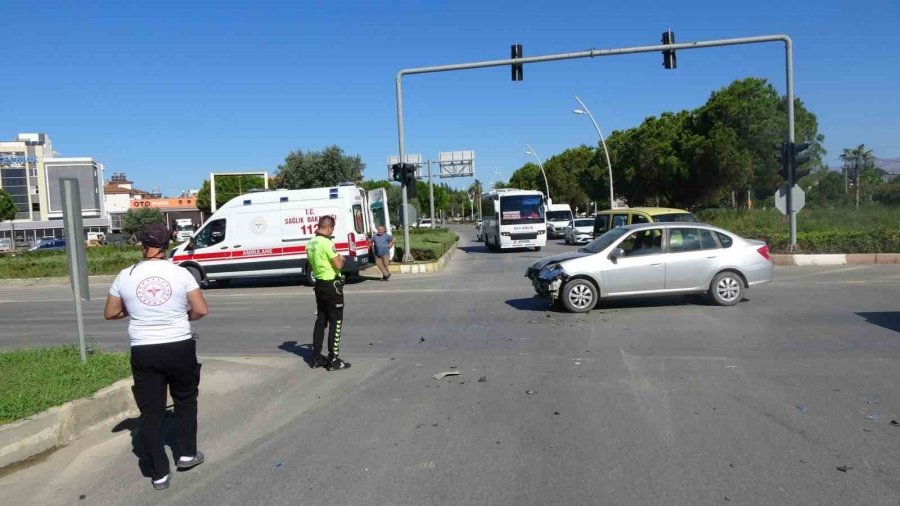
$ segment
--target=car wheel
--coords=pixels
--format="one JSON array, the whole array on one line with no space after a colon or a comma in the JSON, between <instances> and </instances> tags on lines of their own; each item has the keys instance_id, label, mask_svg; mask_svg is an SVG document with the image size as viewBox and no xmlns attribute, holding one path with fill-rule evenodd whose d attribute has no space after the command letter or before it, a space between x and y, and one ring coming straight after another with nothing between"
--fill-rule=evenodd
<instances>
[{"instance_id":1,"label":"car wheel","mask_svg":"<svg viewBox=\"0 0 900 506\"><path fill-rule=\"evenodd\" d=\"M308 263L307 263L306 267L305 278L305 283L307 286L314 287L316 281L315 276L313 272Z\"/></svg>"},{"instance_id":2,"label":"car wheel","mask_svg":"<svg viewBox=\"0 0 900 506\"><path fill-rule=\"evenodd\" d=\"M742 299L743 291L743 280L738 274L732 271L726 271L720 273L714 277L709 290L710 299L717 305L726 306L732 306L738 303Z\"/></svg>"},{"instance_id":3,"label":"car wheel","mask_svg":"<svg viewBox=\"0 0 900 506\"><path fill-rule=\"evenodd\" d=\"M595 286L589 281L585 279L575 279L567 283L563 288L560 297L566 310L576 313L582 313L590 311L596 304L598 297L598 292Z\"/></svg>"},{"instance_id":4,"label":"car wheel","mask_svg":"<svg viewBox=\"0 0 900 506\"><path fill-rule=\"evenodd\" d=\"M202 274L199 269L195 267L189 266L190 267L185 267L188 272L193 276L198 285L202 288L206 288L208 285L206 281L204 280Z\"/></svg>"},{"instance_id":5,"label":"car wheel","mask_svg":"<svg viewBox=\"0 0 900 506\"><path fill-rule=\"evenodd\" d=\"M542 247L540 246L536 246L535 248L534 246L534 251L538 252L541 251Z\"/></svg>"}]
</instances>

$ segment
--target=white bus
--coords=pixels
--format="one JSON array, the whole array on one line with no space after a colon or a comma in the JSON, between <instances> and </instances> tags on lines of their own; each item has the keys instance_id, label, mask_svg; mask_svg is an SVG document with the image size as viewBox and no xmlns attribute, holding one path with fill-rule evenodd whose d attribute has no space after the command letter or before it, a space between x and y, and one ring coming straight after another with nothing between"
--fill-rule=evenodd
<instances>
[{"instance_id":1,"label":"white bus","mask_svg":"<svg viewBox=\"0 0 900 506\"><path fill-rule=\"evenodd\" d=\"M487 248L494 250L514 248L533 248L537 251L546 245L547 235L544 195L538 191L530 190L498 189L482 195L482 233Z\"/></svg>"}]
</instances>

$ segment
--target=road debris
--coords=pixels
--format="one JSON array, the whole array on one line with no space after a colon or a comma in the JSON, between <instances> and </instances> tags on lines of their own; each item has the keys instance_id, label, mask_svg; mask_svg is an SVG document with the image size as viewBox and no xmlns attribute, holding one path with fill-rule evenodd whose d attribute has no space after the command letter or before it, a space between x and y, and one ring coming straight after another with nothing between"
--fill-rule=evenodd
<instances>
[{"instance_id":1,"label":"road debris","mask_svg":"<svg viewBox=\"0 0 900 506\"><path fill-rule=\"evenodd\" d=\"M487 380L485 376L481 376L480 378L479 376L478 382L483 383L487 382Z\"/></svg>"},{"instance_id":2,"label":"road debris","mask_svg":"<svg viewBox=\"0 0 900 506\"><path fill-rule=\"evenodd\" d=\"M837 470L845 473L849 471L850 470L854 469L853 467L846 465L838 465L840 466L836 466L836 468Z\"/></svg>"},{"instance_id":3,"label":"road debris","mask_svg":"<svg viewBox=\"0 0 900 506\"><path fill-rule=\"evenodd\" d=\"M424 336L421 336L419 339L420 344L421 342L425 342L425 340Z\"/></svg>"},{"instance_id":4,"label":"road debris","mask_svg":"<svg viewBox=\"0 0 900 506\"><path fill-rule=\"evenodd\" d=\"M865 400L866 404L876 404L874 405L880 404L880 396L876 394L876 395L873 396Z\"/></svg>"},{"instance_id":5,"label":"road debris","mask_svg":"<svg viewBox=\"0 0 900 506\"><path fill-rule=\"evenodd\" d=\"M856 410L857 413L861 414L868 420L876 421L880 418L881 414L874 413L870 414L863 410Z\"/></svg>"},{"instance_id":6,"label":"road debris","mask_svg":"<svg viewBox=\"0 0 900 506\"><path fill-rule=\"evenodd\" d=\"M525 393L529 395L533 395L537 393L537 391L535 390L527 390Z\"/></svg>"},{"instance_id":7,"label":"road debris","mask_svg":"<svg viewBox=\"0 0 900 506\"><path fill-rule=\"evenodd\" d=\"M279 469L283 467L284 465L284 464L282 460L279 460L275 463L274 468L275 469Z\"/></svg>"},{"instance_id":8,"label":"road debris","mask_svg":"<svg viewBox=\"0 0 900 506\"><path fill-rule=\"evenodd\" d=\"M560 412L558 411L554 411L554 415L560 415Z\"/></svg>"},{"instance_id":9,"label":"road debris","mask_svg":"<svg viewBox=\"0 0 900 506\"><path fill-rule=\"evenodd\" d=\"M453 370L451 371L446 371L442 372L432 375L433 378L437 380L443 379L444 377L451 376L457 376L462 374L457 370Z\"/></svg>"},{"instance_id":10,"label":"road debris","mask_svg":"<svg viewBox=\"0 0 900 506\"><path fill-rule=\"evenodd\" d=\"M891 420L890 425L895 426L900 426L900 422L899 424L897 420Z\"/></svg>"},{"instance_id":11,"label":"road debris","mask_svg":"<svg viewBox=\"0 0 900 506\"><path fill-rule=\"evenodd\" d=\"M804 404L795 404L795 407L801 414L806 412L807 410L806 406L802 405Z\"/></svg>"}]
</instances>

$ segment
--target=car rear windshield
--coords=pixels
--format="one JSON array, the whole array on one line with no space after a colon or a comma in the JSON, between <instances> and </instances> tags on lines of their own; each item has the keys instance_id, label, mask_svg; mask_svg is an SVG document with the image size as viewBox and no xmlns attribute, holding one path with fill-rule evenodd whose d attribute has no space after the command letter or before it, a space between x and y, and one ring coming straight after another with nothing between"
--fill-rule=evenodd
<instances>
[{"instance_id":1,"label":"car rear windshield","mask_svg":"<svg viewBox=\"0 0 900 506\"><path fill-rule=\"evenodd\" d=\"M578 219L580 220L575 220L574 225L576 227L592 227L594 223L594 219Z\"/></svg>"},{"instance_id":2,"label":"car rear windshield","mask_svg":"<svg viewBox=\"0 0 900 506\"><path fill-rule=\"evenodd\" d=\"M653 222L669 222L692 223L697 223L699 222L693 214L689 213L671 213L669 214L653 215Z\"/></svg>"}]
</instances>

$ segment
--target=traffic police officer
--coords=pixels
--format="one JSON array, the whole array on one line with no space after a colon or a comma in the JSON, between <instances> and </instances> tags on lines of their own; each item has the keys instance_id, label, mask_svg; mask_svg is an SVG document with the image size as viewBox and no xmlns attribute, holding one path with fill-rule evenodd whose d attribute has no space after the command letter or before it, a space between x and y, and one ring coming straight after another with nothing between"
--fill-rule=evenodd
<instances>
[{"instance_id":1,"label":"traffic police officer","mask_svg":"<svg viewBox=\"0 0 900 506\"><path fill-rule=\"evenodd\" d=\"M351 364L343 361L339 357L341 333L343 322L344 298L343 294L344 278L340 271L344 264L344 257L338 254L331 238L335 224L334 218L330 216L320 218L315 237L308 243L307 250L308 264L316 279L314 291L316 296L317 316L313 333L314 356L311 364L313 368L325 367L329 371L349 368ZM325 327L329 327L328 356L327 360L322 353Z\"/></svg>"}]
</instances>

